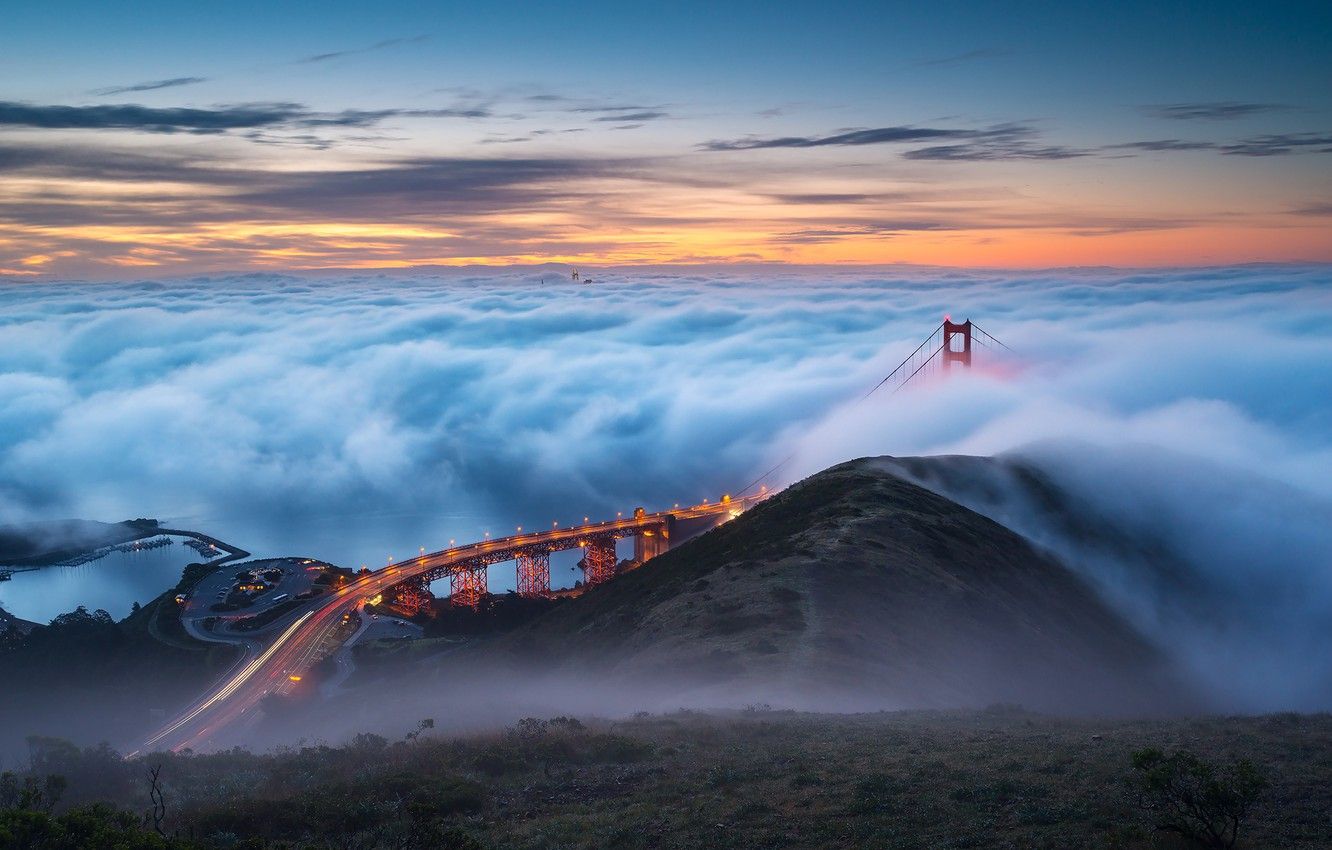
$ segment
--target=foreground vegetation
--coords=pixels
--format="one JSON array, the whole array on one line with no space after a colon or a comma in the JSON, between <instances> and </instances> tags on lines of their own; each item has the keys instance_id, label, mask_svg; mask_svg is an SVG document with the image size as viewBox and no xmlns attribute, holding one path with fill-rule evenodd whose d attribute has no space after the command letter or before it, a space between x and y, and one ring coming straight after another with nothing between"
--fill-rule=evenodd
<instances>
[{"instance_id":1,"label":"foreground vegetation","mask_svg":"<svg viewBox=\"0 0 1332 850\"><path fill-rule=\"evenodd\" d=\"M0 783L0 847L246 848L276 847L517 848L822 847L1095 847L1122 848L1228 846L1233 815L1240 847L1326 847L1332 838L1332 717L1325 715L1126 722L1052 719L1008 708L977 712L917 712L851 716L801 715L758 707L738 714L642 716L626 721L530 720L491 734L450 739L427 720L398 742L363 734L345 747L313 745L261 755L239 751L203 756L161 754L127 763L106 748L82 750L53 739L33 739L29 769ZM1211 828L1179 815L1181 808L1216 806ZM160 767L157 784L147 773Z\"/></svg>"}]
</instances>

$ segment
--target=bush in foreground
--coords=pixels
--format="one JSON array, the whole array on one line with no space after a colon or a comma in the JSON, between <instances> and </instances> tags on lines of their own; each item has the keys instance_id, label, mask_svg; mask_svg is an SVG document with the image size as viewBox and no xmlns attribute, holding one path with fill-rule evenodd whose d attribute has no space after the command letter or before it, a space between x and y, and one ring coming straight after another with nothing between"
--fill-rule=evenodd
<instances>
[{"instance_id":1,"label":"bush in foreground","mask_svg":"<svg viewBox=\"0 0 1332 850\"><path fill-rule=\"evenodd\" d=\"M1253 763L1244 758L1220 768L1183 749L1168 755L1160 749L1148 748L1133 753L1133 764L1136 774L1130 782L1137 792L1139 806L1152 815L1158 830L1176 833L1205 847L1226 850L1234 847L1241 827L1267 784L1267 780Z\"/></svg>"}]
</instances>

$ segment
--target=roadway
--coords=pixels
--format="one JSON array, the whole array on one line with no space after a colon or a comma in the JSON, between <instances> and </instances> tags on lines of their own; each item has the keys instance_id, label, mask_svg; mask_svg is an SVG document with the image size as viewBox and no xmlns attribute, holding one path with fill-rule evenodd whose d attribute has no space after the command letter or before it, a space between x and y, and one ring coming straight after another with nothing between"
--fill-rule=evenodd
<instances>
[{"instance_id":1,"label":"roadway","mask_svg":"<svg viewBox=\"0 0 1332 850\"><path fill-rule=\"evenodd\" d=\"M343 623L343 616L397 584L481 558L497 563L512 559L522 548L540 545L556 550L578 548L580 541L599 535L632 536L635 532L659 528L672 519L731 518L763 498L765 494L729 501L720 501L611 520L485 540L430 553L358 577L355 581L325 596L318 597L265 648L207 692L146 741L140 751L196 749L219 730L253 713L267 696L289 692L328 651L327 647L341 645L333 634Z\"/></svg>"}]
</instances>

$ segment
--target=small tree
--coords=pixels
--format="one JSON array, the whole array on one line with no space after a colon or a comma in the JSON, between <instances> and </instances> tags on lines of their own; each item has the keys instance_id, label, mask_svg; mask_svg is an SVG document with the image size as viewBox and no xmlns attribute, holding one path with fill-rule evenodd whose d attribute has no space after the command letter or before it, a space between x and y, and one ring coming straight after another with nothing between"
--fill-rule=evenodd
<instances>
[{"instance_id":1,"label":"small tree","mask_svg":"<svg viewBox=\"0 0 1332 850\"><path fill-rule=\"evenodd\" d=\"M1153 815L1158 830L1173 832L1207 847L1229 850L1235 846L1240 827L1268 782L1257 767L1245 758L1220 768L1183 749L1169 755L1158 749L1150 748L1133 753L1134 777L1129 781L1136 794L1139 807Z\"/></svg>"},{"instance_id":2,"label":"small tree","mask_svg":"<svg viewBox=\"0 0 1332 850\"><path fill-rule=\"evenodd\" d=\"M150 781L150 799L152 807L145 819L145 823L151 822L153 828L159 835L164 836L163 824L166 810L165 799L160 782L160 773L163 766L159 764L148 769L148 773Z\"/></svg>"},{"instance_id":3,"label":"small tree","mask_svg":"<svg viewBox=\"0 0 1332 850\"><path fill-rule=\"evenodd\" d=\"M24 776L21 784L16 774L7 771L0 775L0 808L44 813L49 815L56 807L67 786L65 777L53 774L41 779L34 775Z\"/></svg>"}]
</instances>

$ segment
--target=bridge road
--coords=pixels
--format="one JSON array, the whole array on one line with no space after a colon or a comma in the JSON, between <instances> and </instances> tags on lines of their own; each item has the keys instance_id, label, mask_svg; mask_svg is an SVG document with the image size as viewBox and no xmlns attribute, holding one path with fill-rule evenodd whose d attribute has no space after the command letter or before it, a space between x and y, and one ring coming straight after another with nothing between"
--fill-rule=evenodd
<instances>
[{"instance_id":1,"label":"bridge road","mask_svg":"<svg viewBox=\"0 0 1332 850\"><path fill-rule=\"evenodd\" d=\"M766 497L766 493L730 501L721 501L605 521L481 541L420 556L367 574L328 596L313 600L310 607L287 627L264 650L144 742L140 751L167 749L175 751L198 746L216 732L255 710L264 698L287 687L294 676L304 677L321 655L320 651L344 617L363 603L397 584L482 557L501 562L512 559L521 549L539 544L554 549L578 549L579 541L599 535L632 536L635 531L654 530L673 521L713 518L726 520Z\"/></svg>"}]
</instances>

